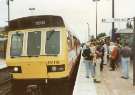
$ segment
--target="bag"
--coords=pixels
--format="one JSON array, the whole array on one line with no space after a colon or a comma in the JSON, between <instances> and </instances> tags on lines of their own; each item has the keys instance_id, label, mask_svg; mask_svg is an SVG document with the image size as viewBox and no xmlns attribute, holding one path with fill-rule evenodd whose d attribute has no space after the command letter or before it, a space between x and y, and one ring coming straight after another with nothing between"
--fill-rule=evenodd
<instances>
[{"instance_id":1,"label":"bag","mask_svg":"<svg viewBox=\"0 0 135 95\"><path fill-rule=\"evenodd\" d=\"M115 47L114 47L111 54L111 59L115 60L118 59L119 53L118 49Z\"/></svg>"},{"instance_id":2,"label":"bag","mask_svg":"<svg viewBox=\"0 0 135 95\"><path fill-rule=\"evenodd\" d=\"M100 51L96 51L97 58L100 57L101 58L102 57L102 53Z\"/></svg>"},{"instance_id":3,"label":"bag","mask_svg":"<svg viewBox=\"0 0 135 95\"><path fill-rule=\"evenodd\" d=\"M104 49L102 47L98 46L96 50L96 53L97 57L102 57L103 55L103 51Z\"/></svg>"},{"instance_id":4,"label":"bag","mask_svg":"<svg viewBox=\"0 0 135 95\"><path fill-rule=\"evenodd\" d=\"M89 56L89 52L88 48L87 48L83 50L82 56L84 57L88 57Z\"/></svg>"},{"instance_id":5,"label":"bag","mask_svg":"<svg viewBox=\"0 0 135 95\"><path fill-rule=\"evenodd\" d=\"M82 56L87 60L91 60L93 57L94 56L90 56L91 52L90 48L87 48L83 50Z\"/></svg>"}]
</instances>

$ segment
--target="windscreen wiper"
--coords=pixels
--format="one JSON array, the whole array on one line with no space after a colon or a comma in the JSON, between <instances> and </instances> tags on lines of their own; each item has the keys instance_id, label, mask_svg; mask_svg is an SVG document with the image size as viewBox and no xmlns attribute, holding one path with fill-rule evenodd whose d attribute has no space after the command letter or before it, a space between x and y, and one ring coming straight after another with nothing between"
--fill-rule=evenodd
<instances>
[{"instance_id":1,"label":"windscreen wiper","mask_svg":"<svg viewBox=\"0 0 135 95\"><path fill-rule=\"evenodd\" d=\"M54 33L56 31L52 30L54 31L50 31L50 32L51 32L47 38L48 41ZM49 31L48 31L48 32L49 32Z\"/></svg>"},{"instance_id":2,"label":"windscreen wiper","mask_svg":"<svg viewBox=\"0 0 135 95\"><path fill-rule=\"evenodd\" d=\"M39 57L39 55L28 55L28 57Z\"/></svg>"}]
</instances>

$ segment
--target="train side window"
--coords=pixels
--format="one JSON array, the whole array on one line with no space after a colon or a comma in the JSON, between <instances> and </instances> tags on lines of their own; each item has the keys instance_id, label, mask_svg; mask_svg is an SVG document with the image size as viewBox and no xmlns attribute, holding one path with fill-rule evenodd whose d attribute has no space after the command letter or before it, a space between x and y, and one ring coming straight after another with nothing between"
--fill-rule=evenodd
<instances>
[{"instance_id":1,"label":"train side window","mask_svg":"<svg viewBox=\"0 0 135 95\"><path fill-rule=\"evenodd\" d=\"M60 50L60 32L58 31L53 31L55 30L51 31L48 31L46 34L46 39L45 52L47 54L53 54L51 55L55 54L59 54Z\"/></svg>"},{"instance_id":2,"label":"train side window","mask_svg":"<svg viewBox=\"0 0 135 95\"><path fill-rule=\"evenodd\" d=\"M72 48L72 42L71 38L67 37L68 49L69 50L73 49Z\"/></svg>"},{"instance_id":3,"label":"train side window","mask_svg":"<svg viewBox=\"0 0 135 95\"><path fill-rule=\"evenodd\" d=\"M35 56L40 55L41 43L41 32L40 31L36 31L34 32L29 32L28 35L27 48L27 55L30 56Z\"/></svg>"},{"instance_id":4,"label":"train side window","mask_svg":"<svg viewBox=\"0 0 135 95\"><path fill-rule=\"evenodd\" d=\"M21 56L22 52L23 44L23 38L24 34L20 33L16 32L18 33L12 35L11 40L11 45L10 52L10 56Z\"/></svg>"}]
</instances>

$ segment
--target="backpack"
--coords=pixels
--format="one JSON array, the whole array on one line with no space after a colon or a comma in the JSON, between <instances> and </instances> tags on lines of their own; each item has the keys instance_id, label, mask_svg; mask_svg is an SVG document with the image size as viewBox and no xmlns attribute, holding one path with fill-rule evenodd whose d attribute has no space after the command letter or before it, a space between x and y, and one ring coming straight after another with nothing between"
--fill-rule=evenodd
<instances>
[{"instance_id":1,"label":"backpack","mask_svg":"<svg viewBox=\"0 0 135 95\"><path fill-rule=\"evenodd\" d=\"M93 57L94 56L90 56L91 51L90 48L87 48L83 50L82 56L87 60L91 60Z\"/></svg>"}]
</instances>

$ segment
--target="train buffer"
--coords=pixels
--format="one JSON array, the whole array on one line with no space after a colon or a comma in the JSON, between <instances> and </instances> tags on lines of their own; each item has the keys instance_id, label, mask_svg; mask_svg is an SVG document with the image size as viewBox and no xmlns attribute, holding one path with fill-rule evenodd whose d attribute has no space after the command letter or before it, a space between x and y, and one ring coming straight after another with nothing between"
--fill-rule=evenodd
<instances>
[{"instance_id":1,"label":"train buffer","mask_svg":"<svg viewBox=\"0 0 135 95\"><path fill-rule=\"evenodd\" d=\"M78 74L77 75L75 84L74 88L73 95L97 95L95 86L93 82L93 79L91 78L86 78L85 73L85 64L83 64L82 58L80 61L80 65L78 70Z\"/></svg>"}]
</instances>

